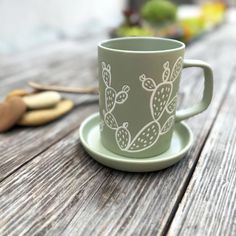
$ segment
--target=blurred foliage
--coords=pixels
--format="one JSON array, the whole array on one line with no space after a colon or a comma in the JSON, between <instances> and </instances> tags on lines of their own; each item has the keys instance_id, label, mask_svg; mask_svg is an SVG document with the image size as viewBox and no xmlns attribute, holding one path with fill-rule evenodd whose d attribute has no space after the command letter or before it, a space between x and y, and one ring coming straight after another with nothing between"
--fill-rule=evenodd
<instances>
[{"instance_id":1,"label":"blurred foliage","mask_svg":"<svg viewBox=\"0 0 236 236\"><path fill-rule=\"evenodd\" d=\"M144 4L141 10L141 14L145 20L146 20L153 23L158 23L158 24L162 23L171 22L175 21L177 12L177 8L175 4L174 4L168 0L150 0Z\"/></svg>"},{"instance_id":2,"label":"blurred foliage","mask_svg":"<svg viewBox=\"0 0 236 236\"><path fill-rule=\"evenodd\" d=\"M128 9L124 11L124 22L118 27L111 32L112 37L140 36L148 36L167 37L180 40L186 43L190 42L204 33L210 30L223 22L225 13L225 4L218 2L204 3L199 6L199 15L190 16L183 18L177 18L177 6L169 0L147 0L144 4L139 11L132 9Z\"/></svg>"},{"instance_id":3,"label":"blurred foliage","mask_svg":"<svg viewBox=\"0 0 236 236\"><path fill-rule=\"evenodd\" d=\"M119 27L116 32L118 36L119 35L124 35L129 37L134 36L152 36L154 35L154 31L153 33L152 30L147 27L131 26L133 27L127 26L121 26L123 27Z\"/></svg>"},{"instance_id":4,"label":"blurred foliage","mask_svg":"<svg viewBox=\"0 0 236 236\"><path fill-rule=\"evenodd\" d=\"M225 10L225 5L219 2L213 3L207 2L202 5L202 17L203 17L207 27L211 27L217 24L218 24L223 21L224 17L224 13L226 9Z\"/></svg>"},{"instance_id":5,"label":"blurred foliage","mask_svg":"<svg viewBox=\"0 0 236 236\"><path fill-rule=\"evenodd\" d=\"M198 36L203 32L205 27L203 18L201 17L191 17L193 18L188 18L180 20L179 23L179 24L183 31L183 37L184 35L183 41L187 42L194 38Z\"/></svg>"}]
</instances>

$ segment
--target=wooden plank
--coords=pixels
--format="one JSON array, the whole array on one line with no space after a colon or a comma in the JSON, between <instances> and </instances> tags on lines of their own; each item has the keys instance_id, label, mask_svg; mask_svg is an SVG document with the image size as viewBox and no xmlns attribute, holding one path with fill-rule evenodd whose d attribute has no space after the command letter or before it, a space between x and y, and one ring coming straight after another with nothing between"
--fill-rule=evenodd
<instances>
[{"instance_id":1,"label":"wooden plank","mask_svg":"<svg viewBox=\"0 0 236 236\"><path fill-rule=\"evenodd\" d=\"M17 171L8 178L1 184L0 199L0 235L36 235L40 230L42 235L52 227L51 222L56 221L63 220L64 224L68 223L72 217L71 212L77 212L78 208L83 208L93 196L109 175L110 170L105 168L101 171L102 167L94 161L86 156L84 152L79 145L79 137L78 130L69 136L64 138Z\"/></svg>"},{"instance_id":2,"label":"wooden plank","mask_svg":"<svg viewBox=\"0 0 236 236\"><path fill-rule=\"evenodd\" d=\"M98 41L104 38L105 34L101 34L94 38L90 38L85 40L71 41L63 41L48 45L32 49L32 50L25 52L6 55L0 55L0 77L1 79L5 76L12 72L17 73L28 68L29 70L33 66L40 66L46 64L53 59L53 63L54 65L57 61L66 60L72 56L80 54L85 54L89 51L96 51L96 45ZM76 59L80 59L79 57Z\"/></svg>"},{"instance_id":3,"label":"wooden plank","mask_svg":"<svg viewBox=\"0 0 236 236\"><path fill-rule=\"evenodd\" d=\"M58 83L71 85L84 86L88 85L92 82L96 80L95 70L90 68L94 68L96 63L95 62L94 55L89 54L89 56L83 57L83 60L77 58L83 55L79 54L68 59L65 59L59 62L56 58L56 54L53 61L53 57L47 64L40 66L34 65L29 69L28 67L19 73L14 71L15 74L6 78L1 80L0 92L2 97L10 90L18 88L27 88L27 81L31 80L35 80L40 81L46 83ZM52 64L55 62L57 64Z\"/></svg>"},{"instance_id":4,"label":"wooden plank","mask_svg":"<svg viewBox=\"0 0 236 236\"><path fill-rule=\"evenodd\" d=\"M81 85L80 81L84 80L85 85L89 85L92 81L87 78L82 77L80 80L81 68L86 68L88 72L92 73L92 80L93 82L96 74L95 65L96 67L96 46L98 41L104 39L105 33L93 38L75 41L64 41L51 45L35 49L25 53L3 56L0 57L0 78L1 82L0 87L0 94L2 98L5 93L11 89L22 87L27 87L26 82L28 80L40 80L43 82L57 82L63 83L66 77L71 77L71 75L63 74L63 72L68 72L72 71L75 81L77 81L77 86ZM54 73L57 78L52 79ZM63 82L62 76L65 77ZM12 85L9 88L8 84Z\"/></svg>"},{"instance_id":5,"label":"wooden plank","mask_svg":"<svg viewBox=\"0 0 236 236\"><path fill-rule=\"evenodd\" d=\"M82 120L89 115L97 111L97 105L88 105L86 101L86 106L81 105L74 109L75 110L64 117L56 121L44 126L36 128L22 128L14 129L5 134L0 135L1 144L0 149L1 156L0 157L0 181L1 181L23 165L34 158L36 156L43 151L66 135L79 126Z\"/></svg>"},{"instance_id":6,"label":"wooden plank","mask_svg":"<svg viewBox=\"0 0 236 236\"><path fill-rule=\"evenodd\" d=\"M97 96L79 95L64 95L74 100L78 107L71 113L64 118L45 126L37 128L18 128L4 134L0 134L0 139L1 143L0 148L0 181L33 158L39 153L46 149L55 142L67 134L76 127L78 127L81 121L88 115L97 110L97 106L87 107L79 106L90 102L97 101ZM59 62L58 57L58 50L52 56L50 53L50 59L47 60L48 64L45 64L42 68L35 64L31 65L30 70L26 67L20 74L18 70L13 72L17 74L12 75L12 78L8 77L9 81L5 80L1 81L0 92L0 97L3 98L9 90L17 88L26 88L27 86L26 80L35 80L50 83L60 81L60 83L72 86L82 86L95 85L96 83L95 65L94 56L90 53L83 57L82 61L77 58L82 56L80 51L75 54L76 50L73 51L72 56L64 58L63 56ZM71 49L67 52L69 55ZM42 74L45 76L40 76Z\"/></svg>"},{"instance_id":7,"label":"wooden plank","mask_svg":"<svg viewBox=\"0 0 236 236\"><path fill-rule=\"evenodd\" d=\"M83 59L91 55L95 57L97 49L97 43L102 40L106 37L106 32L102 32L95 37L93 37L69 41L70 40L63 40L59 42L39 47L30 50L25 52L6 55L0 55L0 78L1 82L4 78L29 70L33 67L37 67L37 68L45 66L50 65L54 66L64 60L65 61L75 56L74 60L83 62ZM80 57L82 53L83 57Z\"/></svg>"},{"instance_id":8,"label":"wooden plank","mask_svg":"<svg viewBox=\"0 0 236 236\"><path fill-rule=\"evenodd\" d=\"M199 159L197 166L184 196L184 197L179 206L170 228L168 235L200 235L198 236L207 235L224 235L231 236L236 235L235 219L236 207L235 201L236 199L236 190L235 186L236 182L236 174L235 170L236 162L236 109L235 102L236 80L236 67L235 69L228 93L226 99L222 105L216 120Z\"/></svg>"},{"instance_id":9,"label":"wooden plank","mask_svg":"<svg viewBox=\"0 0 236 236\"><path fill-rule=\"evenodd\" d=\"M191 47L187 53L188 57L205 59L213 65L216 83L215 88L216 93L213 104L208 111L193 119L189 123L193 129L196 138L195 145L186 157L178 164L171 168L156 173L142 174L132 174L111 170L96 163L89 158L78 144L79 140L77 131L72 135L68 136L45 151L4 180L0 185L0 217L1 221L0 226L0 234L4 235L11 234L40 235L44 234L53 235L163 235L167 230L197 163L199 154L216 116L221 102L228 90L232 70L236 63L231 52L236 49L235 41L236 37L234 26L228 25L213 33ZM201 81L185 80L182 95L183 104L188 104L195 101L199 95ZM198 71L191 74L198 77Z\"/></svg>"}]
</instances>

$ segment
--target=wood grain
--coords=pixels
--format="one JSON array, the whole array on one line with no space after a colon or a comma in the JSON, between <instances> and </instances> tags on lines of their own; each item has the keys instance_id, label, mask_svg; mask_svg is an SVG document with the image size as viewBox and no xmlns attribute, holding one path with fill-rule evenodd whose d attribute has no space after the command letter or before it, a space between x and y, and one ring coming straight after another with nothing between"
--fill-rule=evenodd
<instances>
[{"instance_id":1,"label":"wood grain","mask_svg":"<svg viewBox=\"0 0 236 236\"><path fill-rule=\"evenodd\" d=\"M0 139L1 143L0 148L0 181L30 160L38 154L63 137L75 128L79 126L80 122L87 116L98 110L96 106L88 107L83 106L83 105L97 100L97 96L79 95L64 95L76 102L77 108L71 113L64 118L42 127L36 128L22 128L14 129L4 134L0 134ZM72 86L78 84L84 85L91 84L96 84L96 76L94 72L94 57L90 54L83 56L83 61L77 60L81 55L82 51L78 51L74 45L74 50L71 54L72 49L64 51L66 49L60 47L57 51L48 49L49 52L44 52L41 56L41 60L34 54L27 56L27 59L22 58L23 62L15 59L17 65L27 64L27 60L29 61L30 67L23 68L21 72L14 68L13 64L9 62L14 73L1 81L0 92L0 97L4 97L10 89L21 88L27 88L27 83L25 82L29 79L36 79L39 81L47 81L51 83L58 81L61 83L69 84ZM44 60L45 58L46 62L43 67L39 67L39 62ZM58 55L62 50L64 53L59 61ZM8 64L2 68L9 69ZM32 62L32 58L37 58L37 60Z\"/></svg>"},{"instance_id":2,"label":"wood grain","mask_svg":"<svg viewBox=\"0 0 236 236\"><path fill-rule=\"evenodd\" d=\"M43 82L47 81L49 83L57 83L71 85L71 86L76 85L78 86L83 85L85 86L89 84L94 83L96 77L96 73L94 69L95 67L95 61L94 57L84 57L83 61L79 61L78 58L82 55L78 54L77 57L73 56L72 58L59 62L52 66L51 65L53 61L49 62L47 66L45 65L41 67L36 65L34 65L29 69L24 70L19 73L15 72L15 74L10 76L6 79L1 81L0 92L2 99L6 93L13 89L20 88L29 88L27 85L27 81L34 80ZM55 57L56 59L56 53Z\"/></svg>"},{"instance_id":3,"label":"wood grain","mask_svg":"<svg viewBox=\"0 0 236 236\"><path fill-rule=\"evenodd\" d=\"M74 57L77 62L84 62L78 54L84 54L82 59L95 54L90 52L96 52L96 45L98 41L104 38L104 33L103 35L99 35L95 38L90 38L79 42L73 41L62 41L55 44L51 44L22 53L6 55L2 56L0 54L0 77L1 81L6 80L12 75L13 75L32 69L33 66L38 68L46 66L54 67L64 61L64 62Z\"/></svg>"},{"instance_id":4,"label":"wood grain","mask_svg":"<svg viewBox=\"0 0 236 236\"><path fill-rule=\"evenodd\" d=\"M235 102L236 80L236 68L235 66L232 82L226 98L219 111L219 113L205 145L202 151L195 170L185 194L171 225L168 235L200 235L198 236L207 235L229 235L236 235L235 216L236 218L236 206L235 202L236 198L236 174L235 170L236 164L236 109Z\"/></svg>"},{"instance_id":5,"label":"wood grain","mask_svg":"<svg viewBox=\"0 0 236 236\"><path fill-rule=\"evenodd\" d=\"M119 235L164 235L167 231L193 173L202 149L218 114L219 109L233 79L232 71L236 64L236 56L232 52L236 50L236 34L234 25L227 25L212 34L208 35L200 41L192 45L187 51L186 58L204 59L212 65L215 72L215 95L211 107L204 113L192 119L188 122L193 130L196 140L194 146L186 157L179 163L173 167L156 173L138 174L132 174L116 171L106 168L91 160L79 144L78 130L71 134L67 135L70 131L59 136L65 137L59 141L49 145L47 149L37 154L27 162L22 161L15 171L0 183L0 235ZM191 70L185 72L181 89L181 102L184 107L197 101L201 90L202 82L199 78L199 71ZM6 150L6 158L11 156L10 152ZM20 150L21 155L28 154ZM44 132L52 132L53 128ZM9 147L6 141L5 148ZM44 142L49 142L47 137Z\"/></svg>"},{"instance_id":6,"label":"wood grain","mask_svg":"<svg viewBox=\"0 0 236 236\"><path fill-rule=\"evenodd\" d=\"M97 105L89 105L84 106L82 105L75 108L72 112L56 121L49 124L41 127L25 128L20 128L12 130L5 134L0 135L1 140L0 153L1 153L0 160L0 181L2 180L43 151L69 133L73 130L80 125L81 121L91 114L97 111Z\"/></svg>"},{"instance_id":7,"label":"wood grain","mask_svg":"<svg viewBox=\"0 0 236 236\"><path fill-rule=\"evenodd\" d=\"M236 63L232 59L227 56L233 48L235 49L234 40L236 40L236 32L232 30L232 26L229 25L212 34L203 39L204 44L200 42L192 46L187 53L187 57L204 59L210 63L213 67L215 72L215 92L214 100L208 111L192 119L189 123L194 132L196 143L184 160L174 167L154 174L150 180L148 174L145 179L144 175L134 177L135 181L131 187L127 187L131 180L123 180L122 178L127 179L128 175L117 176L116 180L105 184L103 189L93 197L95 202L107 190L106 186L110 186L111 193L106 197L103 209L98 209L91 203L87 209L82 214L78 212L73 219L62 235L81 235L85 234L106 235L114 234L125 235L162 235L166 232L177 208L178 204L184 193L193 172L203 145L208 136L213 122L218 113L218 109L225 95L228 91L228 84L232 79L232 70ZM188 78L188 79L182 86L183 104L195 103L199 96L201 81ZM118 186L123 187L117 194L126 193L125 196L120 198L120 205L116 205L116 196L114 196L112 183L118 181ZM148 184L144 191L139 184L143 176L144 180L143 184ZM198 72L193 72L191 75L198 79ZM227 34L231 35L232 41L225 38ZM140 187L141 191L134 191ZM91 216L92 212L98 213ZM227 65L227 67L221 67L221 65ZM214 48L219 48L218 52Z\"/></svg>"},{"instance_id":8,"label":"wood grain","mask_svg":"<svg viewBox=\"0 0 236 236\"><path fill-rule=\"evenodd\" d=\"M62 139L48 150L39 155L33 160L14 173L1 184L0 201L0 235L36 235L40 231L42 235L53 226L52 222L55 223L61 219L64 223L59 227L64 227L64 224L68 223L72 216L71 212L76 212L85 206L99 187L108 176L109 169L101 171L101 167L94 161L86 156L84 152L80 147L78 143L79 138L78 130L71 135Z\"/></svg>"}]
</instances>

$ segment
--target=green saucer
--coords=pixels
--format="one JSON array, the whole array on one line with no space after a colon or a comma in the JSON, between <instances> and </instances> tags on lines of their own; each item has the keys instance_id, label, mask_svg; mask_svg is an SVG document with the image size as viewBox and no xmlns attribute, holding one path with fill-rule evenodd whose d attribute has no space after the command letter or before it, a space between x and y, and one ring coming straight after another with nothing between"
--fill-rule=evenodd
<instances>
[{"instance_id":1,"label":"green saucer","mask_svg":"<svg viewBox=\"0 0 236 236\"><path fill-rule=\"evenodd\" d=\"M167 151L159 155L153 157L140 159L120 156L108 150L101 144L100 139L99 123L100 121L99 115L100 114L96 113L87 118L81 125L80 130L80 136L81 142L84 147L91 157L100 163L106 166L119 170L133 172L144 172L155 171L163 169L168 167L174 164L184 157L184 156L190 148L193 142L193 136L191 131L189 127L184 123L177 123L175 126L173 135L170 147Z\"/></svg>"}]
</instances>

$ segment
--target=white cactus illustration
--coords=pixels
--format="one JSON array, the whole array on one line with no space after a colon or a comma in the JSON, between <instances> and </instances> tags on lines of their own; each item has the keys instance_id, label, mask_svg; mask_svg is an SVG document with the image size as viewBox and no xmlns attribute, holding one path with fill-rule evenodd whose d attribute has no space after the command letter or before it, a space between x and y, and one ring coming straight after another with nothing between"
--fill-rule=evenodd
<instances>
[{"instance_id":1,"label":"white cactus illustration","mask_svg":"<svg viewBox=\"0 0 236 236\"><path fill-rule=\"evenodd\" d=\"M170 114L174 112L177 104L177 96L175 96L175 98L174 96L168 104L167 103L166 111Z\"/></svg>"},{"instance_id":2,"label":"white cactus illustration","mask_svg":"<svg viewBox=\"0 0 236 236\"><path fill-rule=\"evenodd\" d=\"M114 108L115 107L116 97L117 93L116 93L115 89L114 89L111 87L107 87L105 90L105 104L107 112L111 112Z\"/></svg>"},{"instance_id":3,"label":"white cactus illustration","mask_svg":"<svg viewBox=\"0 0 236 236\"><path fill-rule=\"evenodd\" d=\"M148 77L144 74L140 75L139 79L144 90L151 93L150 100L150 110L153 120L148 123L137 132L133 139L128 129L128 122L123 122L121 126L119 126L117 121L112 112L115 108L116 104L123 104L128 98L128 94L131 88L127 85L124 85L121 90L117 92L114 88L111 87L111 66L106 64L105 62L102 62L102 76L105 86L105 106L106 110L103 110L104 122L110 129L115 130L115 137L118 147L122 150L128 152L139 152L147 149L153 146L158 140L160 136L167 133L173 126L175 119L174 112L176 108L177 100L177 96L174 96L171 100L173 88L173 83L178 77L182 68L182 57L179 57L176 61L171 71L169 61L168 61L163 64L162 82L158 84L153 79ZM161 126L159 122L165 112L171 115L165 123Z\"/></svg>"},{"instance_id":4,"label":"white cactus illustration","mask_svg":"<svg viewBox=\"0 0 236 236\"><path fill-rule=\"evenodd\" d=\"M176 79L177 79L181 71L182 67L183 58L181 57L179 57L175 63L173 67L172 72L170 77L170 81L174 82L175 80Z\"/></svg>"},{"instance_id":5,"label":"white cactus illustration","mask_svg":"<svg viewBox=\"0 0 236 236\"><path fill-rule=\"evenodd\" d=\"M155 81L151 78L147 78L145 74L141 75L139 78L141 82L142 80L142 86L145 90L150 91L154 91L156 87L156 85Z\"/></svg>"},{"instance_id":6,"label":"white cactus illustration","mask_svg":"<svg viewBox=\"0 0 236 236\"><path fill-rule=\"evenodd\" d=\"M123 86L121 91L117 92L114 88L111 87L111 68L110 64L105 65L107 64L104 62L102 62L102 78L105 85L106 86L105 91L105 106L106 110L103 111L103 115L104 123L111 129L116 129L119 127L116 119L112 113L112 112L115 108L115 105L124 103L127 99L130 88L127 84Z\"/></svg>"},{"instance_id":7,"label":"white cactus illustration","mask_svg":"<svg viewBox=\"0 0 236 236\"><path fill-rule=\"evenodd\" d=\"M128 93L130 89L129 86L125 85L123 86L121 91L117 93L115 100L116 103L120 104L124 103L127 99L128 97Z\"/></svg>"},{"instance_id":8,"label":"white cactus illustration","mask_svg":"<svg viewBox=\"0 0 236 236\"><path fill-rule=\"evenodd\" d=\"M151 91L152 93L150 101L150 108L152 116L154 120L159 120L162 114L165 110L165 107L168 102L170 97L172 93L172 87L173 87L172 83L167 81L168 78L165 77L169 72L164 76L162 78L166 79L163 82L157 85L155 83L153 79L149 78L148 78L144 75L143 75L139 78L142 82L142 87L147 91Z\"/></svg>"},{"instance_id":9,"label":"white cactus illustration","mask_svg":"<svg viewBox=\"0 0 236 236\"><path fill-rule=\"evenodd\" d=\"M172 83L168 82L164 82L160 84L159 84L153 92L151 96L150 103L150 107L152 116L154 120L159 120L161 117L164 111L165 111L166 105L168 102L172 93L172 87L173 87Z\"/></svg>"},{"instance_id":10,"label":"white cactus illustration","mask_svg":"<svg viewBox=\"0 0 236 236\"><path fill-rule=\"evenodd\" d=\"M159 122L155 121L151 121L151 122L144 126L137 134L132 141L130 145L127 149L130 152L135 152L144 150L154 145L158 139L160 134L160 126Z\"/></svg>"},{"instance_id":11,"label":"white cactus illustration","mask_svg":"<svg viewBox=\"0 0 236 236\"><path fill-rule=\"evenodd\" d=\"M111 86L111 66L108 64L107 66L104 61L103 63L102 61L102 77L104 82L106 86Z\"/></svg>"},{"instance_id":12,"label":"white cactus illustration","mask_svg":"<svg viewBox=\"0 0 236 236\"><path fill-rule=\"evenodd\" d=\"M125 150L129 145L131 140L131 136L129 130L127 129L128 127L128 122L125 122L121 127L117 128L116 133L115 132L116 141L121 150Z\"/></svg>"},{"instance_id":13,"label":"white cactus illustration","mask_svg":"<svg viewBox=\"0 0 236 236\"><path fill-rule=\"evenodd\" d=\"M109 112L106 113L105 111L103 112L104 116L104 122L109 128L113 129L117 129L118 127L117 121L116 120L113 114Z\"/></svg>"},{"instance_id":14,"label":"white cactus illustration","mask_svg":"<svg viewBox=\"0 0 236 236\"><path fill-rule=\"evenodd\" d=\"M163 83L165 81L168 81L170 74L169 62L167 60L166 64L165 62L163 66L164 70L162 76Z\"/></svg>"},{"instance_id":15,"label":"white cactus illustration","mask_svg":"<svg viewBox=\"0 0 236 236\"><path fill-rule=\"evenodd\" d=\"M162 135L168 132L171 128L174 122L175 118L174 116L170 116L166 122L164 124L161 130L161 135Z\"/></svg>"}]
</instances>

